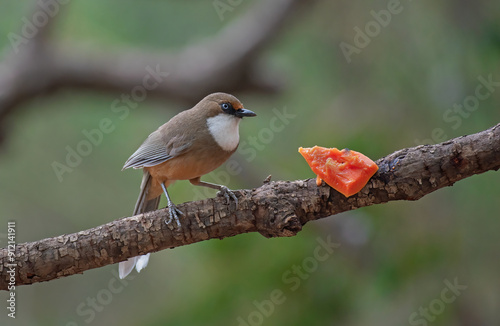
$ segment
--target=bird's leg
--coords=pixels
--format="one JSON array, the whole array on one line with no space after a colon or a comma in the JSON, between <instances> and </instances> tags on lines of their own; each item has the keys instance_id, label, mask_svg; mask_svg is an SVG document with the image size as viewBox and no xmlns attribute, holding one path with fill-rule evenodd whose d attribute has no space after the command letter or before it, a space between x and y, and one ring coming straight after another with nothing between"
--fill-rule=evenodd
<instances>
[{"instance_id":1,"label":"bird's leg","mask_svg":"<svg viewBox=\"0 0 500 326\"><path fill-rule=\"evenodd\" d=\"M168 202L169 214L169 219L165 222L168 226L171 222L173 218L176 222L179 229L181 226L179 219L178 214L182 215L184 213L178 209L176 207L171 200L168 193L164 183L161 183L161 186L166 196Z\"/></svg>"},{"instance_id":2,"label":"bird's leg","mask_svg":"<svg viewBox=\"0 0 500 326\"><path fill-rule=\"evenodd\" d=\"M194 185L202 186L218 190L220 191L216 194L219 195L223 195L226 199L227 203L230 204L230 197L235 201L236 205L237 208L238 206L238 199L234 193L227 187L223 185L219 185L211 183L200 181Z\"/></svg>"}]
</instances>

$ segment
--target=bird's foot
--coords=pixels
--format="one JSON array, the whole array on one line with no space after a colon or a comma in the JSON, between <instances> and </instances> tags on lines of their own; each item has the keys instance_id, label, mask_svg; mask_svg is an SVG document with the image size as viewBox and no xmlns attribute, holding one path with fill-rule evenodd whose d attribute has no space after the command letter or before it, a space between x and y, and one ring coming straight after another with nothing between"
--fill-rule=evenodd
<instances>
[{"instance_id":1,"label":"bird's foot","mask_svg":"<svg viewBox=\"0 0 500 326\"><path fill-rule=\"evenodd\" d=\"M236 205L237 208L238 206L238 199L234 193L234 192L225 186L221 186L220 190L217 194L217 196L224 196L228 205L229 205L231 201L231 197L234 201Z\"/></svg>"},{"instance_id":2,"label":"bird's foot","mask_svg":"<svg viewBox=\"0 0 500 326\"><path fill-rule=\"evenodd\" d=\"M181 226L179 219L179 215L183 215L183 212L176 208L176 207L173 203L169 203L167 207L168 207L169 211L169 219L164 222L168 225L173 221L171 220L175 220L178 228L182 227Z\"/></svg>"}]
</instances>

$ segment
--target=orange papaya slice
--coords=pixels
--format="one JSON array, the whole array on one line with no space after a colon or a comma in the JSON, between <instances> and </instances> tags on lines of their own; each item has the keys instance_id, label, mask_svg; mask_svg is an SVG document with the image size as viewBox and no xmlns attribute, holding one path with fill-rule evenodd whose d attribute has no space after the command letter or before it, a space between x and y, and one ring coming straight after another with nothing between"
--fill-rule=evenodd
<instances>
[{"instance_id":1,"label":"orange papaya slice","mask_svg":"<svg viewBox=\"0 0 500 326\"><path fill-rule=\"evenodd\" d=\"M362 189L373 175L378 171L378 166L369 158L361 153L347 149L339 150L336 148L327 148L316 146L310 148L304 148L300 147L299 151L305 159L313 171L317 176L317 184L321 186L321 180L324 180L327 184L347 197L354 195Z\"/></svg>"}]
</instances>

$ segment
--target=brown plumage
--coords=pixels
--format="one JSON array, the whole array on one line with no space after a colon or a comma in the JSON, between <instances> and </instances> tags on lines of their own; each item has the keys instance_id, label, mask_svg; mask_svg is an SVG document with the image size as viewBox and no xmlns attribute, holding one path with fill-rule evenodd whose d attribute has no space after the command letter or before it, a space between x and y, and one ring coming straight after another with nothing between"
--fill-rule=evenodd
<instances>
[{"instance_id":1,"label":"brown plumage","mask_svg":"<svg viewBox=\"0 0 500 326\"><path fill-rule=\"evenodd\" d=\"M141 191L134 210L134 215L157 209L163 191L167 197L170 216L168 223L173 219L180 225L177 213L183 214L177 210L171 201L166 190L169 185L178 180L188 180L193 184L218 189L229 199L229 195L237 202L236 196L224 186L216 185L200 181L201 176L214 170L222 164L236 151L239 141L238 125L241 119L246 116L255 116L254 112L244 109L240 101L234 96L224 93L215 93L207 96L192 108L178 114L151 134L131 157L126 162L123 169L131 168L143 168L143 179L141 185ZM135 266L138 271L146 266L149 255L132 258L125 262L120 263L120 277L125 277Z\"/></svg>"}]
</instances>

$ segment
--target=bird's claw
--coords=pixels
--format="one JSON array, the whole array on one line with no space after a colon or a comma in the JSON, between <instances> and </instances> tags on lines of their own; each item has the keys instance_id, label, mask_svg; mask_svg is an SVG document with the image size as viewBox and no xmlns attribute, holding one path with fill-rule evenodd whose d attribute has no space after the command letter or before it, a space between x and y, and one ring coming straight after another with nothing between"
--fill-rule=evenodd
<instances>
[{"instance_id":1,"label":"bird's claw","mask_svg":"<svg viewBox=\"0 0 500 326\"><path fill-rule=\"evenodd\" d=\"M221 186L220 190L217 194L217 196L224 196L228 205L229 205L231 200L229 199L232 198L235 202L237 208L238 206L238 199L234 193L234 192L225 186Z\"/></svg>"},{"instance_id":2,"label":"bird's claw","mask_svg":"<svg viewBox=\"0 0 500 326\"><path fill-rule=\"evenodd\" d=\"M169 219L164 222L168 225L172 222L173 218L175 220L178 228L182 227L181 226L178 215L183 215L183 212L176 208L177 207L173 204L171 203L167 206L169 210Z\"/></svg>"}]
</instances>

